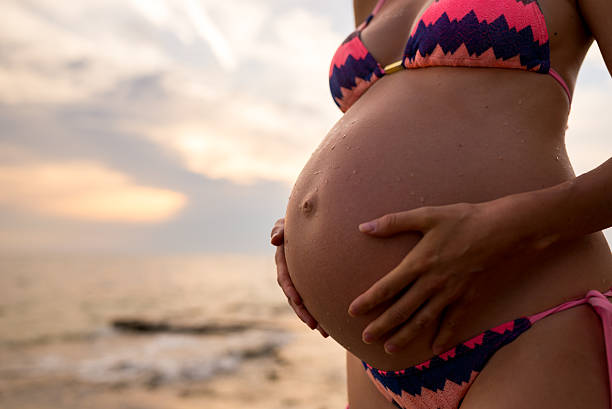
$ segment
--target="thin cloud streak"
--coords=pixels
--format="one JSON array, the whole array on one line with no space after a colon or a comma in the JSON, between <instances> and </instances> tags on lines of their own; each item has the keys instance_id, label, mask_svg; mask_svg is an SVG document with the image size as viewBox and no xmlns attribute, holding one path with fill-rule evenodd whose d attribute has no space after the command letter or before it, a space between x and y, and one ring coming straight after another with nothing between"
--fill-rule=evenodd
<instances>
[{"instance_id":1,"label":"thin cloud streak","mask_svg":"<svg viewBox=\"0 0 612 409\"><path fill-rule=\"evenodd\" d=\"M219 62L225 69L232 71L236 69L237 65L237 60L233 52L229 43L214 23L208 16L197 0L184 0L187 12L196 31L202 39L208 43Z\"/></svg>"}]
</instances>

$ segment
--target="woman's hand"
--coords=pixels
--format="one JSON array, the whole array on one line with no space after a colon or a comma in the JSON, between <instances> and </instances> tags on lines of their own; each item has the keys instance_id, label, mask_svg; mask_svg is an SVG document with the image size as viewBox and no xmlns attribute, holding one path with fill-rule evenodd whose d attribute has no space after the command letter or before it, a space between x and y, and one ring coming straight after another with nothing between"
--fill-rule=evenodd
<instances>
[{"instance_id":1,"label":"woman's hand","mask_svg":"<svg viewBox=\"0 0 612 409\"><path fill-rule=\"evenodd\" d=\"M288 270L284 252L284 217L277 220L271 232L271 244L277 246L276 250L275 259L277 271L277 281L287 298L290 305L299 318L312 329L317 329L321 334L325 338L329 336L318 324L318 323L305 307L299 294L292 283Z\"/></svg>"},{"instance_id":2,"label":"woman's hand","mask_svg":"<svg viewBox=\"0 0 612 409\"><path fill-rule=\"evenodd\" d=\"M384 302L396 297L396 301L376 319L367 326L363 333L363 340L367 343L386 338L385 349L389 354L399 351L424 328L438 322L444 309L452 304L453 308L448 310L433 343L433 353L438 354L453 346L447 345L454 331L454 325L465 310L464 306L473 300L472 284L477 275L513 251L517 252L523 249L516 221L521 216L499 213L499 200L475 204L462 203L433 207L423 207L408 211L388 214L359 226L360 231L378 237L384 237L406 231L419 231L423 233L423 237L395 268L352 302L348 313L354 316L364 314Z\"/></svg>"}]
</instances>

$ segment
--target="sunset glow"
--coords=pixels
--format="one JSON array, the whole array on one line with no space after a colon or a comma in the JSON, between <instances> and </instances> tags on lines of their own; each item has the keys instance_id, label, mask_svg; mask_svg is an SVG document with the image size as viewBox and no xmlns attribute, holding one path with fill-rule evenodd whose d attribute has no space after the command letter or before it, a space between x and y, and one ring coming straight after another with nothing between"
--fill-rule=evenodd
<instances>
[{"instance_id":1,"label":"sunset glow","mask_svg":"<svg viewBox=\"0 0 612 409\"><path fill-rule=\"evenodd\" d=\"M0 204L12 206L16 208L78 220L102 222L155 223L167 220L175 215L185 206L187 199L184 195L169 190L140 186L130 181L128 177L118 172L110 170L96 163L81 162L49 163L30 165L4 166L0 167L0 185L4 186L0 193Z\"/></svg>"},{"instance_id":2,"label":"sunset glow","mask_svg":"<svg viewBox=\"0 0 612 409\"><path fill-rule=\"evenodd\" d=\"M351 3L268 0L85 0L67 5L50 0L0 1L3 22L0 34L0 82L0 205L3 217L0 226L0 244L15 251L36 249L123 250L132 248L183 251L220 250L269 250L265 237L271 225L284 214L290 190L303 167L341 115L329 95L329 63L340 42L355 28ZM590 171L612 156L611 115L612 79L595 43L587 54L576 84L565 141L576 175Z\"/></svg>"}]
</instances>

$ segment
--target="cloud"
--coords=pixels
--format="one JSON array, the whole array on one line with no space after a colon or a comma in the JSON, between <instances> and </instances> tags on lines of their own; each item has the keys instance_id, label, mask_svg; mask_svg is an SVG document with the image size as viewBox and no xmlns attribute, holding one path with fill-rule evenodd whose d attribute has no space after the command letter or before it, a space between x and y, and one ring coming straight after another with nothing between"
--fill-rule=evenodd
<instances>
[{"instance_id":1,"label":"cloud","mask_svg":"<svg viewBox=\"0 0 612 409\"><path fill-rule=\"evenodd\" d=\"M198 0L184 0L185 7L192 23L199 36L208 43L219 62L225 69L232 71L237 67L237 60L228 42L222 32L217 28L215 23L210 18L200 4Z\"/></svg>"},{"instance_id":2,"label":"cloud","mask_svg":"<svg viewBox=\"0 0 612 409\"><path fill-rule=\"evenodd\" d=\"M327 80L329 63L337 46L351 29L350 4L323 1L245 0L90 0L59 6L54 0L0 1L4 21L0 29L0 166L1 183L10 187L0 195L5 216L0 225L7 235L2 243L11 243L10 237L19 237L25 249L37 237L39 247L52 246L55 238L71 249L77 242L85 248L129 248L182 249L267 248L268 225L283 213L290 187L312 152L341 114L330 99ZM610 105L611 84L600 55L593 47L582 67L567 134L567 147L578 174L590 170L610 156L610 118L605 108ZM59 175L55 183L44 178L53 173Z\"/></svg>"},{"instance_id":3,"label":"cloud","mask_svg":"<svg viewBox=\"0 0 612 409\"><path fill-rule=\"evenodd\" d=\"M187 200L184 195L169 190L140 186L133 183L124 175L99 164L85 161L75 161L66 163L42 163L23 165L0 165L0 185L4 186L0 194L0 204L20 209L77 220L102 222L155 223L168 220L177 214L185 205Z\"/></svg>"},{"instance_id":4,"label":"cloud","mask_svg":"<svg viewBox=\"0 0 612 409\"><path fill-rule=\"evenodd\" d=\"M127 25L136 17L125 10L120 1L112 0L104 4L83 4L60 7L47 1L40 0L36 6L37 12L33 12L34 7L18 2L5 2L0 5L0 11L7 21L0 26L0 47L5 50L0 59L0 102L12 104L31 103L61 103L78 102L104 91L123 78L140 73L154 72L170 65L170 60L154 41L136 36ZM101 27L95 27L100 21L104 22ZM95 6L99 6L97 16ZM122 15L122 20L116 15Z\"/></svg>"},{"instance_id":5,"label":"cloud","mask_svg":"<svg viewBox=\"0 0 612 409\"><path fill-rule=\"evenodd\" d=\"M251 184L259 180L281 181L288 185L293 183L319 141L325 135L327 125L298 110L256 100L243 95L234 97L223 106L211 109L214 113L200 118L188 117L165 124L156 124L152 126L133 124L134 128L129 129L140 135L144 135L167 150L177 153L189 170L213 179L226 179L239 184Z\"/></svg>"},{"instance_id":6,"label":"cloud","mask_svg":"<svg viewBox=\"0 0 612 409\"><path fill-rule=\"evenodd\" d=\"M279 181L292 185L310 155L340 114L330 100L327 81L328 67L333 51L343 37L332 29L329 19L300 9L284 10L253 6L252 2L225 3L219 2L208 6L221 27L242 27L237 30L228 30L228 40L242 62L231 83L221 93L210 90L199 95L190 91L199 82L187 80L171 89L185 97L200 97L206 113L197 117L184 117L173 123L139 131L163 146L178 153L190 170L212 178L224 178L240 184L253 183L259 179ZM177 82L177 76L168 80ZM245 28L244 21L251 22Z\"/></svg>"},{"instance_id":7,"label":"cloud","mask_svg":"<svg viewBox=\"0 0 612 409\"><path fill-rule=\"evenodd\" d=\"M129 0L127 9L119 0L93 0L70 7L56 7L50 0L36 0L32 8L17 2L0 5L0 10L11 17L11 25L0 30L0 43L19 52L4 54L10 61L0 65L0 102L20 106L28 104L46 104L83 105L92 100L106 100L106 106L115 106L117 96L108 93L129 92L140 78L155 78L161 88L157 100L153 94L144 94L144 99L126 93L114 127L126 125L125 130L138 129L149 140L179 155L186 169L214 178L225 178L242 184L264 179L292 183L308 157L339 115L328 96L327 69L333 51L342 36L334 31L328 18L281 3L273 7L242 0L223 2L188 0L174 2L163 0ZM124 118L138 109L156 113L153 121L142 121L142 113L136 118ZM198 53L206 45L223 70ZM86 24L94 10L98 11L95 20Z\"/></svg>"}]
</instances>

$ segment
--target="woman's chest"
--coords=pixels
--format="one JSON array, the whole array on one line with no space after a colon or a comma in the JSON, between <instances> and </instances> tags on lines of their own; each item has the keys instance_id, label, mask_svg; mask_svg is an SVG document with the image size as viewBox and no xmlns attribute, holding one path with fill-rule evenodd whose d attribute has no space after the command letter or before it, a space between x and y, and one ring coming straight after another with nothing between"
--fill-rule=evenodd
<instances>
[{"instance_id":1,"label":"woman's chest","mask_svg":"<svg viewBox=\"0 0 612 409\"><path fill-rule=\"evenodd\" d=\"M490 42L494 43L517 44L529 41L548 47L550 51L550 59L557 70L567 72L575 61L581 60L580 53L584 48L586 40L585 29L573 2L568 0L404 0L385 0L374 18L361 33L361 39L374 58L384 66L404 58L410 41L414 49L431 46L428 41L436 40L444 50L455 50L463 44L475 55ZM500 58L504 58L503 50L496 48Z\"/></svg>"}]
</instances>

